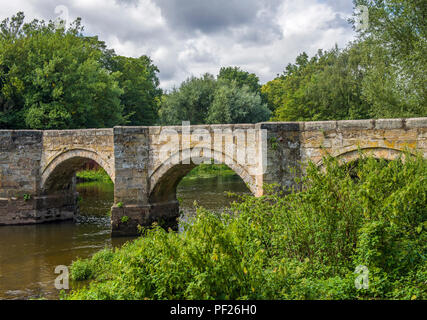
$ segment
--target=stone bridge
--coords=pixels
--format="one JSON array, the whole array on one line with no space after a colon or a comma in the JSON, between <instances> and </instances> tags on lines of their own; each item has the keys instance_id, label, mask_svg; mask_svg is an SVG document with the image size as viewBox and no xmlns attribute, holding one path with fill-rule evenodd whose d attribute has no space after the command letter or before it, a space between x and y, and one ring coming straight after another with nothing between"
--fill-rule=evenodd
<instances>
[{"instance_id":1,"label":"stone bridge","mask_svg":"<svg viewBox=\"0 0 427 320\"><path fill-rule=\"evenodd\" d=\"M378 158L393 159L405 150L420 152L427 158L427 118L401 119L276 123L263 123L251 125L222 125L166 127L118 127L106 129L49 131L17 130L0 130L0 225L29 224L72 219L78 210L78 195L75 188L75 172L91 159L105 169L114 183L114 201L111 218L113 236L137 234L137 225L146 226L156 221L166 225L174 225L179 214L179 206L176 196L177 185L186 174L203 161L212 159L217 163L225 163L239 175L255 196L263 195L263 184L276 183L287 187L291 186L301 164L309 160L321 165L322 158L326 153L349 162L358 158L360 149Z\"/></svg>"}]
</instances>

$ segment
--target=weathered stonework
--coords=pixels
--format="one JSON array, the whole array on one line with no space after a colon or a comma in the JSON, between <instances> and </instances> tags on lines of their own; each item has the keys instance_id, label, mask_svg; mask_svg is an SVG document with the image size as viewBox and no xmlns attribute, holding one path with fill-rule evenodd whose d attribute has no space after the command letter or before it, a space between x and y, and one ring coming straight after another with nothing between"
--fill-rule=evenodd
<instances>
[{"instance_id":1,"label":"weathered stonework","mask_svg":"<svg viewBox=\"0 0 427 320\"><path fill-rule=\"evenodd\" d=\"M200 162L194 162L194 155L199 160L213 159L217 163L225 163L240 176L254 195L262 196L264 183L275 183L287 187L293 186L295 175L299 175L304 169L301 164L311 160L321 167L323 155L329 154L344 161L351 161L359 158L359 150L379 158L394 159L404 151L421 152L427 159L427 118L395 119L315 122L263 123L252 125L220 125L184 127L119 127L108 129L48 131L0 130L0 225L39 223L60 220L72 219L78 209L75 187L75 173L87 160L94 160L106 170L115 184L114 204L112 208L112 234L116 236L137 234L138 225L149 226L155 221L166 227L175 225L180 211L176 196L176 188L181 179ZM178 140L172 143L177 149L166 156L162 153L166 144L172 142L164 134L168 132L176 132ZM236 147L246 143L250 152L244 156L246 161L242 162ZM208 155L196 149L207 139L211 142ZM264 140L261 132L267 133Z\"/></svg>"}]
</instances>

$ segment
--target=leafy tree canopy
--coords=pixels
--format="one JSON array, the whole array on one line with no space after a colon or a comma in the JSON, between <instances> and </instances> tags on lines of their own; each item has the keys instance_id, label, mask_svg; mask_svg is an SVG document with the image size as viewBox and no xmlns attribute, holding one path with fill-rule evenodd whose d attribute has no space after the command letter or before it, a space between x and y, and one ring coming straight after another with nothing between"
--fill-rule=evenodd
<instances>
[{"instance_id":1,"label":"leafy tree canopy","mask_svg":"<svg viewBox=\"0 0 427 320\"><path fill-rule=\"evenodd\" d=\"M47 23L36 19L29 23L24 23L24 14L20 12L11 18L5 19L0 25L0 128L57 129L111 127L121 124L151 124L156 120L155 99L159 96L157 70L149 58L144 56L138 59L116 57L113 50L108 49L105 44L96 37L88 37L83 34L84 29L79 18L67 27L58 27L51 21Z\"/></svg>"},{"instance_id":2,"label":"leafy tree canopy","mask_svg":"<svg viewBox=\"0 0 427 320\"><path fill-rule=\"evenodd\" d=\"M112 69L116 72L120 72L118 79L119 85L124 91L121 97L121 103L124 108L124 114L127 120L127 125L152 125L158 121L158 106L162 92L158 87L160 83L157 74L159 71L150 58L146 56L142 56L138 58L132 58L121 56L117 56L113 58Z\"/></svg>"},{"instance_id":3,"label":"leafy tree canopy","mask_svg":"<svg viewBox=\"0 0 427 320\"><path fill-rule=\"evenodd\" d=\"M237 68L222 68L217 78L210 74L206 74L199 78L195 77L190 78L183 82L179 88L174 88L170 93L163 96L160 111L159 110L161 123L167 125L177 125L184 121L189 121L193 124L216 123L254 123L269 120L270 112L262 100L259 90L259 80L254 74L250 74Z\"/></svg>"},{"instance_id":4,"label":"leafy tree canopy","mask_svg":"<svg viewBox=\"0 0 427 320\"><path fill-rule=\"evenodd\" d=\"M218 80L235 81L237 85L241 88L245 85L253 92L258 93L260 92L261 86L259 82L259 78L254 73L250 73L241 69L240 67L222 67L217 77Z\"/></svg>"}]
</instances>

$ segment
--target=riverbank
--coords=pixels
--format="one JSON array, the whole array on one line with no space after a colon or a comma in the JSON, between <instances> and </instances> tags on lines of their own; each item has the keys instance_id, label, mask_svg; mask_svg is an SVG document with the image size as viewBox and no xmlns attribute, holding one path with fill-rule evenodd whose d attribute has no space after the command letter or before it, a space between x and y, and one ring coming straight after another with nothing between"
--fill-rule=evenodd
<instances>
[{"instance_id":1,"label":"riverbank","mask_svg":"<svg viewBox=\"0 0 427 320\"><path fill-rule=\"evenodd\" d=\"M212 178L217 176L224 177L228 177L236 175L236 173L226 165L211 165L201 164L192 170L188 175L183 178L185 181L197 179L205 179ZM83 170L76 173L76 176L79 183L86 182L107 182L112 183L112 182L106 171L101 168L94 170Z\"/></svg>"},{"instance_id":2,"label":"riverbank","mask_svg":"<svg viewBox=\"0 0 427 320\"><path fill-rule=\"evenodd\" d=\"M58 299L59 291L54 287L55 279L58 275L54 273L55 267L59 265L70 266L73 260L88 258L105 247L118 248L125 242L135 240L135 238L111 238L111 228L110 219L107 214L114 202L114 185L110 182L96 182L77 183L77 191L80 195L79 214L74 221L48 224L21 226L1 226L0 231L0 241L4 243L13 243L14 251L7 246L0 246L0 267L1 271L0 284L0 299ZM211 211L219 212L228 207L235 198L226 197L225 192L231 192L239 194L251 193L238 176L231 176L208 179L191 179L179 185L177 189L177 196L180 200L180 208L183 213L182 220L194 216L195 212L194 206L195 194L199 203ZM69 282L72 289L78 289L76 282ZM87 284L78 282L79 286Z\"/></svg>"},{"instance_id":3,"label":"riverbank","mask_svg":"<svg viewBox=\"0 0 427 320\"><path fill-rule=\"evenodd\" d=\"M76 173L77 182L79 183L90 182L103 182L112 183L112 182L109 176L104 169L100 168L93 170L83 170Z\"/></svg>"},{"instance_id":4,"label":"riverbank","mask_svg":"<svg viewBox=\"0 0 427 320\"><path fill-rule=\"evenodd\" d=\"M71 278L76 281L90 281L89 285L63 298L72 299L287 299L427 299L427 263L427 210L425 205L427 193L427 161L421 158L411 159L405 161L395 160L390 162L368 158L350 171L333 158L324 161L325 172L311 165L304 180L302 192L286 194L271 192L260 198L243 196L242 201L231 206L231 214L219 216L199 207L197 216L186 224L182 233L167 232L159 228L145 232L144 236L115 251L108 249L100 251L90 259L74 261L71 270Z\"/></svg>"},{"instance_id":5,"label":"riverbank","mask_svg":"<svg viewBox=\"0 0 427 320\"><path fill-rule=\"evenodd\" d=\"M206 179L215 177L219 176L220 177L227 177L237 175L234 171L227 166L222 164L220 165L213 165L201 164L195 168L187 175L183 178L184 182L185 180L200 179Z\"/></svg>"}]
</instances>

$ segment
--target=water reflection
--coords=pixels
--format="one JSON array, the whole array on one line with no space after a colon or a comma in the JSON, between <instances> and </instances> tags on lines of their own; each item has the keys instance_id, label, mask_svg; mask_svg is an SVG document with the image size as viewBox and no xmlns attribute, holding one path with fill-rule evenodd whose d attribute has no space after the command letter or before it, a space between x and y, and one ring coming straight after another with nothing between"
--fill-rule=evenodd
<instances>
[{"instance_id":1,"label":"water reflection","mask_svg":"<svg viewBox=\"0 0 427 320\"><path fill-rule=\"evenodd\" d=\"M72 261L79 257L85 258L106 247L118 247L131 239L123 238L110 238L110 219L107 214L113 202L114 189L112 184L104 183L86 183L78 185L78 190L82 198L80 205L80 216L76 222L69 222L24 226L8 226L0 227L0 299L22 299L43 297L49 299L54 299L58 298L58 292L54 287L54 280L56 276L53 271L57 265L70 265ZM218 211L227 206L233 199L226 197L223 192L230 191L242 194L249 192L242 180L236 176L207 179L195 179L184 181L179 186L177 195L182 201L181 209L187 215L192 215L195 211L193 204L194 200L208 209Z\"/></svg>"}]
</instances>

